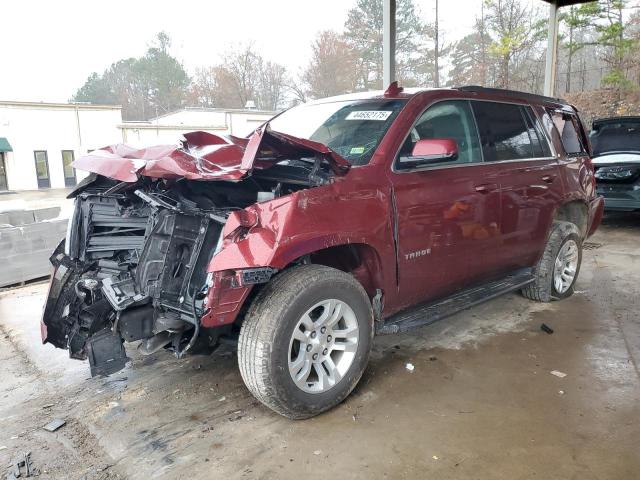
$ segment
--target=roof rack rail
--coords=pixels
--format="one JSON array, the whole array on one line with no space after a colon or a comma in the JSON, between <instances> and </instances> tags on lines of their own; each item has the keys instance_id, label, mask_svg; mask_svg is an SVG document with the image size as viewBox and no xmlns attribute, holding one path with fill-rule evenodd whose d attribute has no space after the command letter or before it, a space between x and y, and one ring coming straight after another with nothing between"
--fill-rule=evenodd
<instances>
[{"instance_id":1,"label":"roof rack rail","mask_svg":"<svg viewBox=\"0 0 640 480\"><path fill-rule=\"evenodd\" d=\"M497 88L486 87L475 85L469 85L467 86L457 87L457 90L468 92L479 92L490 93L510 97L514 97L527 98L532 100L549 102L562 104L563 105L569 105L565 100L558 98L550 97L526 92Z\"/></svg>"}]
</instances>

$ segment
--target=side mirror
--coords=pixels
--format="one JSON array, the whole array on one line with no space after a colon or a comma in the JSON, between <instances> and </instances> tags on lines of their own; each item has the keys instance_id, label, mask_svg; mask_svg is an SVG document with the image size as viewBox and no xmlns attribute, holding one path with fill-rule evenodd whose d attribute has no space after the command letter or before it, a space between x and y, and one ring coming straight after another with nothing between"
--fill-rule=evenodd
<instances>
[{"instance_id":1,"label":"side mirror","mask_svg":"<svg viewBox=\"0 0 640 480\"><path fill-rule=\"evenodd\" d=\"M421 166L451 161L456 159L458 154L458 149L457 144L453 139L443 138L438 138L434 139L422 139L417 141L413 149L411 156L399 157L399 163L401 168L406 169L417 168Z\"/></svg>"}]
</instances>

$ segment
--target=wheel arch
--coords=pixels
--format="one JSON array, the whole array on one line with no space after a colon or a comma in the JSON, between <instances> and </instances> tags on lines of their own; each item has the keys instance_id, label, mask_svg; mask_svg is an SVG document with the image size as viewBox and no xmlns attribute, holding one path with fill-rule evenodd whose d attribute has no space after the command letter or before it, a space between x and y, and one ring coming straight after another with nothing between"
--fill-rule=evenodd
<instances>
[{"instance_id":1,"label":"wheel arch","mask_svg":"<svg viewBox=\"0 0 640 480\"><path fill-rule=\"evenodd\" d=\"M589 219L589 210L587 205L584 201L578 200L573 200L562 204L555 209L553 220L558 220L571 222L577 226L580 232L582 238L586 238L587 234Z\"/></svg>"},{"instance_id":2,"label":"wheel arch","mask_svg":"<svg viewBox=\"0 0 640 480\"><path fill-rule=\"evenodd\" d=\"M314 251L307 256L311 263L325 265L352 274L356 279L362 285L370 299L376 295L377 290L383 290L384 279L383 278L383 268L379 253L373 246L365 243L347 243Z\"/></svg>"}]
</instances>

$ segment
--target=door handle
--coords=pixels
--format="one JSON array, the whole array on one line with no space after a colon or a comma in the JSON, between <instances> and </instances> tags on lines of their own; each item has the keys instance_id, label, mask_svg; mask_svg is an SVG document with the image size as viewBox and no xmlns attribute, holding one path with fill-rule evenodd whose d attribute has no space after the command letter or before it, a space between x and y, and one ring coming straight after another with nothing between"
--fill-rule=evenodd
<instances>
[{"instance_id":1,"label":"door handle","mask_svg":"<svg viewBox=\"0 0 640 480\"><path fill-rule=\"evenodd\" d=\"M483 185L479 185L475 186L475 191L482 194L487 194L493 191L497 190L498 186L497 184L481 184Z\"/></svg>"},{"instance_id":2,"label":"door handle","mask_svg":"<svg viewBox=\"0 0 640 480\"><path fill-rule=\"evenodd\" d=\"M556 176L554 175L545 175L541 177L541 180L545 182L550 184L551 183L555 180Z\"/></svg>"}]
</instances>

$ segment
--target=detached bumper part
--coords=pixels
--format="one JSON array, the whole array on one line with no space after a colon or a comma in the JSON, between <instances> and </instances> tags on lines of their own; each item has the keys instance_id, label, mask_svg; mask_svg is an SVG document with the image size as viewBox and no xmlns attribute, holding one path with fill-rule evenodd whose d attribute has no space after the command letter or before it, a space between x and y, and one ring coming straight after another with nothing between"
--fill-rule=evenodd
<instances>
[{"instance_id":1,"label":"detached bumper part","mask_svg":"<svg viewBox=\"0 0 640 480\"><path fill-rule=\"evenodd\" d=\"M116 372L124 368L129 359L126 355L122 339L119 335L114 335L110 328L105 328L87 339L86 344L86 350L90 365L91 376L106 376Z\"/></svg>"}]
</instances>

